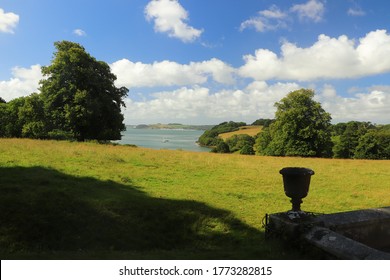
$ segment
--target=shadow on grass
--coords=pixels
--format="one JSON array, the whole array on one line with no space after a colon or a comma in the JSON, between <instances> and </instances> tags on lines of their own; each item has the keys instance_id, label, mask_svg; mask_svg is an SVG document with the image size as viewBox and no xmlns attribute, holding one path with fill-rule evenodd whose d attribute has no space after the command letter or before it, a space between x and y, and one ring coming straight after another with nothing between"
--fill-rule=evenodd
<instances>
[{"instance_id":1,"label":"shadow on grass","mask_svg":"<svg viewBox=\"0 0 390 280\"><path fill-rule=\"evenodd\" d=\"M227 211L210 207L203 203L193 201L175 200L151 197L134 186L108 181L100 181L93 178L71 176L55 170L39 167L24 168L20 167L0 168L0 258L5 259L256 259L289 258L272 244L265 243L263 233L243 223Z\"/></svg>"}]
</instances>

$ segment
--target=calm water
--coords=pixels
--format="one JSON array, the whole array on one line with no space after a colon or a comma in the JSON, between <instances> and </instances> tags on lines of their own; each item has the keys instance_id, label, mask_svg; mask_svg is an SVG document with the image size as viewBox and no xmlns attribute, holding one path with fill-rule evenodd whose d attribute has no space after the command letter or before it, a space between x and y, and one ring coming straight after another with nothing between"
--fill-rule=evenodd
<instances>
[{"instance_id":1,"label":"calm water","mask_svg":"<svg viewBox=\"0 0 390 280\"><path fill-rule=\"evenodd\" d=\"M175 150L179 149L186 150L202 152L206 152L210 151L210 149L198 146L196 142L201 135L202 135L204 131L198 130L171 130L149 129L136 129L131 127L127 127L127 130L123 132L122 140L118 141L119 144L132 144L136 145L140 147L144 147L156 149L170 149Z\"/></svg>"}]
</instances>

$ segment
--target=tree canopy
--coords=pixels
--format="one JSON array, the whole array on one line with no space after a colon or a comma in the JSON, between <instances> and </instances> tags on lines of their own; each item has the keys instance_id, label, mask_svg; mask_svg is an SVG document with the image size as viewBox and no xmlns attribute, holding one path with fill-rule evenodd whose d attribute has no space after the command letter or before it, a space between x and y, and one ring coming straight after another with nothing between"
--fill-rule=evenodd
<instances>
[{"instance_id":1,"label":"tree canopy","mask_svg":"<svg viewBox=\"0 0 390 280\"><path fill-rule=\"evenodd\" d=\"M42 72L46 79L42 80L40 84L41 97L43 101L47 119L47 128L49 135L61 131L69 134L74 138L80 141L88 139L105 140L117 140L121 138L121 133L125 128L123 122L124 118L121 112L121 106L125 106L123 99L127 94L128 90L124 87L118 88L114 85L116 79L115 75L111 73L109 65L102 61L98 61L93 57L79 44L67 41L55 42L56 51L51 65L42 68Z\"/></svg>"},{"instance_id":2,"label":"tree canopy","mask_svg":"<svg viewBox=\"0 0 390 280\"><path fill-rule=\"evenodd\" d=\"M40 93L34 93L29 96L17 98L7 103L0 97L0 137L23 137L45 139L72 139L80 141L89 140L117 140L121 138L121 131L125 130L124 118L120 108L125 105L123 98L127 96L128 89L124 87L118 88L114 84L116 77L111 71L109 65L102 61L98 61L93 57L79 44L67 41L55 42L56 51L50 65L41 68L44 78L40 83Z\"/></svg>"},{"instance_id":3,"label":"tree canopy","mask_svg":"<svg viewBox=\"0 0 390 280\"><path fill-rule=\"evenodd\" d=\"M320 103L313 100L314 95L314 91L306 89L301 89L290 93L279 102L275 103L277 110L275 114L275 121L259 135L257 142L257 152L262 155L283 156L327 157L331 157L331 150L332 146L330 129L331 125L331 116L322 108Z\"/></svg>"}]
</instances>

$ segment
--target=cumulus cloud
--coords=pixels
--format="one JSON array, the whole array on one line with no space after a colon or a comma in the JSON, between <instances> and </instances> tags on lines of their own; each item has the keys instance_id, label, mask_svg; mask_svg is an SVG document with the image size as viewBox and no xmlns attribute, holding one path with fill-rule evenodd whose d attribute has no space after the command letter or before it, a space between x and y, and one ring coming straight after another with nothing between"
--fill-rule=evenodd
<instances>
[{"instance_id":1,"label":"cumulus cloud","mask_svg":"<svg viewBox=\"0 0 390 280\"><path fill-rule=\"evenodd\" d=\"M390 61L384 58L389 57L390 53L390 35L384 30L379 30L368 33L365 37L360 39L358 43L344 35L337 38L332 38L325 35L320 35L317 42L307 48L301 48L289 42L282 43L280 56L270 50L264 49L258 49L254 55L248 55L244 56L245 63L239 70L240 75L258 80L281 79L304 81L320 79L329 79L352 78L384 73L390 71Z\"/></svg>"},{"instance_id":2,"label":"cumulus cloud","mask_svg":"<svg viewBox=\"0 0 390 280\"><path fill-rule=\"evenodd\" d=\"M325 10L324 4L321 1L317 0L309 0L307 3L303 4L297 4L291 7L291 12L296 13L301 20L311 20L315 22L317 22L321 21Z\"/></svg>"},{"instance_id":3,"label":"cumulus cloud","mask_svg":"<svg viewBox=\"0 0 390 280\"><path fill-rule=\"evenodd\" d=\"M349 96L345 97L338 95L335 89L332 85L326 84L317 96L317 98L321 103L324 109L331 113L334 122L344 122L353 120L362 121L370 121L374 123L382 123L384 124L389 123L390 93L390 87L388 86L377 89L369 89L366 91L361 91Z\"/></svg>"},{"instance_id":4,"label":"cumulus cloud","mask_svg":"<svg viewBox=\"0 0 390 280\"><path fill-rule=\"evenodd\" d=\"M169 37L177 38L185 42L192 42L196 39L201 36L203 30L200 30L188 25L186 22L189 18L188 13L183 7L177 0L152 0L145 8L145 16L148 21L154 21L154 28L156 32L167 33Z\"/></svg>"},{"instance_id":5,"label":"cumulus cloud","mask_svg":"<svg viewBox=\"0 0 390 280\"><path fill-rule=\"evenodd\" d=\"M151 100L136 101L129 98L125 101L127 106L124 112L126 123L178 122L195 123L217 123L228 120L244 121L249 123L259 118L273 118L276 110L274 104L284 97L290 92L301 88L302 86L296 83L279 83L269 84L264 81L256 81L241 89L213 91L206 87L184 87L174 90L154 93ZM316 90L315 99L321 103L323 108L332 115L334 123L354 120L369 121L376 123L389 123L388 109L390 105L390 86L383 86L379 88L359 92L347 97L339 95L333 85L325 84L322 89Z\"/></svg>"},{"instance_id":6,"label":"cumulus cloud","mask_svg":"<svg viewBox=\"0 0 390 280\"><path fill-rule=\"evenodd\" d=\"M177 90L160 92L154 94L152 100L138 101L128 99L126 103L125 118L129 123L165 121L167 122L184 120L199 123L219 122L229 120L240 120L248 122L252 122L261 117L273 118L275 109L273 105L289 92L300 88L296 83L277 83L273 85L269 85L265 82L255 82L243 89L231 90L226 89L214 92L208 88L196 86L194 87L183 87Z\"/></svg>"},{"instance_id":7,"label":"cumulus cloud","mask_svg":"<svg viewBox=\"0 0 390 280\"><path fill-rule=\"evenodd\" d=\"M0 32L7 33L14 33L14 30L19 22L19 15L16 14L11 12L7 13L2 9L0 9Z\"/></svg>"},{"instance_id":8,"label":"cumulus cloud","mask_svg":"<svg viewBox=\"0 0 390 280\"><path fill-rule=\"evenodd\" d=\"M85 31L81 29L76 29L72 32L74 33L72 34L82 37L87 35Z\"/></svg>"},{"instance_id":9,"label":"cumulus cloud","mask_svg":"<svg viewBox=\"0 0 390 280\"><path fill-rule=\"evenodd\" d=\"M233 75L235 70L230 66L220 60L214 58L210 60L201 62L192 62L189 64L180 64L176 62L168 61L155 62L151 64L145 64L141 62L133 62L127 59L123 59L115 62L111 65L112 72L117 76L117 85L131 88L138 87L178 86L198 84L203 84L207 82L210 76L216 82L224 84L230 84L234 83L234 79Z\"/></svg>"},{"instance_id":10,"label":"cumulus cloud","mask_svg":"<svg viewBox=\"0 0 390 280\"><path fill-rule=\"evenodd\" d=\"M29 68L15 67L12 70L12 79L5 81L0 81L0 97L4 98L7 102L13 99L24 96L28 96L32 93L37 91L39 83L39 81L43 78L41 72L41 65L34 65Z\"/></svg>"}]
</instances>

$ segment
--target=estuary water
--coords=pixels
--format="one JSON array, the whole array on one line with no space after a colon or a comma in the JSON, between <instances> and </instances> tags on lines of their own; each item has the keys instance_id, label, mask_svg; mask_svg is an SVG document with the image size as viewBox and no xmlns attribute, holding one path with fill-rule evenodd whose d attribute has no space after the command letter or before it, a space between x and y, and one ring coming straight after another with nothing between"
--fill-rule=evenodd
<instances>
[{"instance_id":1,"label":"estuary water","mask_svg":"<svg viewBox=\"0 0 390 280\"><path fill-rule=\"evenodd\" d=\"M209 148L201 147L195 143L202 134L203 134L204 130L189 130L185 129L181 130L171 129L146 129L134 128L130 126L126 126L126 131L122 132L122 139L116 143L123 144L133 144L142 147L157 149L184 150L194 151L201 152L208 152L211 150Z\"/></svg>"}]
</instances>

